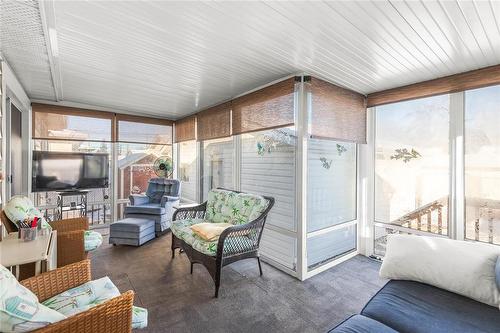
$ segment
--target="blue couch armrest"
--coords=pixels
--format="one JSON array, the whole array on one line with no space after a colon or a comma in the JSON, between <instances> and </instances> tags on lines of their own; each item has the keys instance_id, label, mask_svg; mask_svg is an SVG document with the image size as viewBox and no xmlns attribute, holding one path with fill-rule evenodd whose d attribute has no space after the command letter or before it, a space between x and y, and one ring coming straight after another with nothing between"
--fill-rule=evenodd
<instances>
[{"instance_id":1,"label":"blue couch armrest","mask_svg":"<svg viewBox=\"0 0 500 333\"><path fill-rule=\"evenodd\" d=\"M164 195L161 200L160 206L164 207L168 204L166 203L171 203L177 201L178 201L181 199L177 196L172 196Z\"/></svg>"},{"instance_id":2,"label":"blue couch armrest","mask_svg":"<svg viewBox=\"0 0 500 333\"><path fill-rule=\"evenodd\" d=\"M142 205L148 203L149 203L149 197L145 195L139 194L133 194L129 196L129 198L131 205L135 206L136 205Z\"/></svg>"}]
</instances>

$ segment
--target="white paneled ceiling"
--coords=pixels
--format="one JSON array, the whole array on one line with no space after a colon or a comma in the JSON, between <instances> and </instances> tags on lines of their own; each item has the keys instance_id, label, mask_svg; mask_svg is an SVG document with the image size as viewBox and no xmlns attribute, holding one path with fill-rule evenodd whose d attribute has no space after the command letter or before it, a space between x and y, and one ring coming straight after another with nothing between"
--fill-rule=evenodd
<instances>
[{"instance_id":1,"label":"white paneled ceiling","mask_svg":"<svg viewBox=\"0 0 500 333\"><path fill-rule=\"evenodd\" d=\"M1 0L1 52L14 69L31 98L53 101L73 102L149 115L162 116L175 119L228 99L258 86L294 73L304 72L315 75L364 94L488 66L500 64L500 1L403 1L243 2L75 1L42 2L40 11L36 2L19 2Z\"/></svg>"}]
</instances>

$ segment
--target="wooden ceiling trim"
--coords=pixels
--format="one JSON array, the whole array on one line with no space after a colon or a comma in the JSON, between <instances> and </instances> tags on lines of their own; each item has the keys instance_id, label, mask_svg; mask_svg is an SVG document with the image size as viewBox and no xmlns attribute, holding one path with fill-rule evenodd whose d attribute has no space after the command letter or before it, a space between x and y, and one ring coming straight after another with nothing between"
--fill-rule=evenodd
<instances>
[{"instance_id":1,"label":"wooden ceiling trim","mask_svg":"<svg viewBox=\"0 0 500 333\"><path fill-rule=\"evenodd\" d=\"M370 107L403 101L420 98L462 91L500 84L500 65L496 65L488 67L431 80L369 94L367 100L367 106Z\"/></svg>"}]
</instances>

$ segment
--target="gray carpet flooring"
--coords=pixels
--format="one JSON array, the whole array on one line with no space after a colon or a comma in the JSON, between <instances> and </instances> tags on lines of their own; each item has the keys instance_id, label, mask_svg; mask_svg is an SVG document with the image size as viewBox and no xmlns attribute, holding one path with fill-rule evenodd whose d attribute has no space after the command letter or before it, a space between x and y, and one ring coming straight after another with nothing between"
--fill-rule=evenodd
<instances>
[{"instance_id":1,"label":"gray carpet flooring","mask_svg":"<svg viewBox=\"0 0 500 333\"><path fill-rule=\"evenodd\" d=\"M263 265L264 275L260 278L256 261L252 260L241 261L223 268L221 287L218 299L213 298L214 286L208 273L202 265L195 265L193 275L189 274L190 264L184 253L171 260L170 233L137 248L125 246L109 246L106 239L102 247L92 254L93 278L109 276L121 291L133 290L135 294L135 304L147 308L149 312L149 328L137 332L239 332L325 332L352 314L359 312L365 304L386 282L378 277L379 264L363 256L357 256L339 265L302 282L267 264Z\"/></svg>"}]
</instances>

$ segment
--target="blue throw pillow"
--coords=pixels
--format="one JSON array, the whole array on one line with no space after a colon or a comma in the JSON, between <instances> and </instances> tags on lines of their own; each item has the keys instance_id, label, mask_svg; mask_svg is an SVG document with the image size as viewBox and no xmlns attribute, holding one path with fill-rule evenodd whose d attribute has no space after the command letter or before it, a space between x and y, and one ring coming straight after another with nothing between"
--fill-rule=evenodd
<instances>
[{"instance_id":1,"label":"blue throw pillow","mask_svg":"<svg viewBox=\"0 0 500 333\"><path fill-rule=\"evenodd\" d=\"M496 283L499 290L500 288L500 255L497 259L495 267L495 269Z\"/></svg>"}]
</instances>

